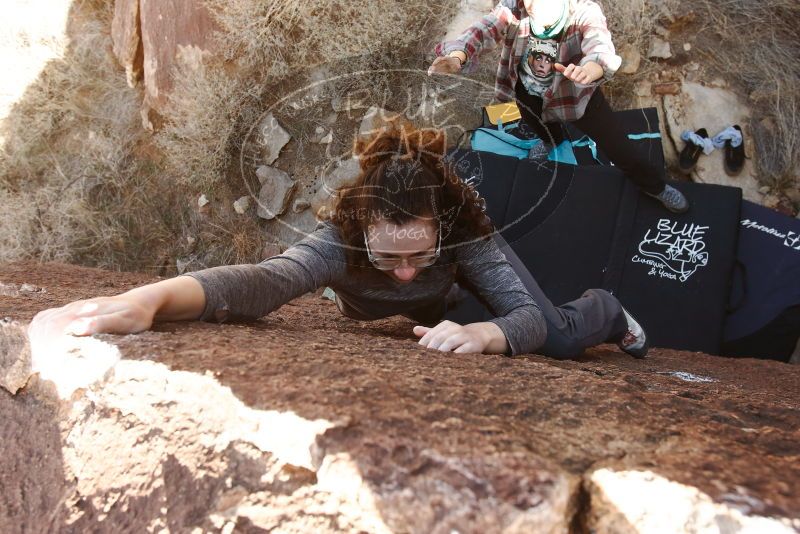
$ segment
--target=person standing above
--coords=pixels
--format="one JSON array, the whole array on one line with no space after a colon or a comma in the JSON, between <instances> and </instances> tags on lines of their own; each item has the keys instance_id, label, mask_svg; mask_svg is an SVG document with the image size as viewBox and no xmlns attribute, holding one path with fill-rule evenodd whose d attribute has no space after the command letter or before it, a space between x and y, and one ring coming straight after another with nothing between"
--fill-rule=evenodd
<instances>
[{"instance_id":1,"label":"person standing above","mask_svg":"<svg viewBox=\"0 0 800 534\"><path fill-rule=\"evenodd\" d=\"M637 150L616 119L599 86L612 77L621 64L621 58L617 55L600 6L592 0L501 0L492 12L471 26L455 40L440 43L436 48L437 57L428 69L428 74L472 72L480 55L502 41L503 45L496 76L495 97L503 103L516 99L522 116L520 128L522 132L534 132L546 142L560 143L564 136L561 123L569 121L594 140L614 164L645 193L661 202L668 210L678 213L686 212L690 206L683 194L662 179L659 169ZM546 73L542 65L546 57L555 59L550 72Z\"/></svg>"}]
</instances>

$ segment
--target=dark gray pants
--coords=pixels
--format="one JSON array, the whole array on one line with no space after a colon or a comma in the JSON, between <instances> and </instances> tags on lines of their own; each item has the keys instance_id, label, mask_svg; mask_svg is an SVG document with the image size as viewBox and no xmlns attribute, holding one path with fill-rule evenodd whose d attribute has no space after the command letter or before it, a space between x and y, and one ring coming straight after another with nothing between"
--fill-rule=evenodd
<instances>
[{"instance_id":1,"label":"dark gray pants","mask_svg":"<svg viewBox=\"0 0 800 534\"><path fill-rule=\"evenodd\" d=\"M537 352L553 358L564 359L580 356L585 349L601 343L619 341L624 335L627 329L627 323L620 302L607 291L600 289L589 289L579 298L557 307L549 300L531 274L516 254L499 234L495 234L495 239L499 247L543 313L547 326L547 335L545 343Z\"/></svg>"}]
</instances>

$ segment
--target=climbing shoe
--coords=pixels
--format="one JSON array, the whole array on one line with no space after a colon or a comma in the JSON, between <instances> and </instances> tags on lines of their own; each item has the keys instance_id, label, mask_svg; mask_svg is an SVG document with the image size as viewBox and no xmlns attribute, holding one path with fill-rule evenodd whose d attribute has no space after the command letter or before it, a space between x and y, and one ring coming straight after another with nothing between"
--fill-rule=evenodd
<instances>
[{"instance_id":1,"label":"climbing shoe","mask_svg":"<svg viewBox=\"0 0 800 534\"><path fill-rule=\"evenodd\" d=\"M680 191L668 184L665 184L664 190L658 194L649 193L645 191L645 194L658 200L670 211L674 213L685 213L689 208L689 204L687 199Z\"/></svg>"},{"instance_id":2,"label":"climbing shoe","mask_svg":"<svg viewBox=\"0 0 800 534\"><path fill-rule=\"evenodd\" d=\"M634 357L640 359L645 357L648 351L648 345L646 333L639 323L623 308L623 312L627 322L627 330L618 345L620 349Z\"/></svg>"},{"instance_id":3,"label":"climbing shoe","mask_svg":"<svg viewBox=\"0 0 800 534\"><path fill-rule=\"evenodd\" d=\"M697 144L690 140L686 140L683 148L679 156L679 168L686 173L690 172L695 166L700 156L703 152L704 146ZM702 138L708 139L708 131L704 128L700 128L693 133ZM690 130L687 134L691 134Z\"/></svg>"}]
</instances>

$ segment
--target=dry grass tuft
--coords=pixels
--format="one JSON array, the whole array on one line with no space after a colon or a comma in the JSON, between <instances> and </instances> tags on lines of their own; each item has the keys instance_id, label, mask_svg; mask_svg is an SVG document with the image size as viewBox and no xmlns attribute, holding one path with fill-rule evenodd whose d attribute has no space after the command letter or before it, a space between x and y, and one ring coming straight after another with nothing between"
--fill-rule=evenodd
<instances>
[{"instance_id":1,"label":"dry grass tuft","mask_svg":"<svg viewBox=\"0 0 800 534\"><path fill-rule=\"evenodd\" d=\"M658 21L671 17L673 12L679 12L678 6L682 0L615 0L602 2L603 10L606 17L608 26L614 38L615 45L620 48L622 44L630 44L645 53Z\"/></svg>"},{"instance_id":2,"label":"dry grass tuft","mask_svg":"<svg viewBox=\"0 0 800 534\"><path fill-rule=\"evenodd\" d=\"M155 136L155 142L164 154L164 166L178 184L191 187L199 191L209 191L222 179L231 159L229 144L242 103L243 95L237 80L228 76L223 70L201 65L197 68L180 67L176 70L174 89L168 98L168 110L164 115L165 125Z\"/></svg>"},{"instance_id":3,"label":"dry grass tuft","mask_svg":"<svg viewBox=\"0 0 800 534\"><path fill-rule=\"evenodd\" d=\"M254 178L240 175L239 159L246 134L262 114L281 97L312 82L363 69L398 68L428 68L421 50L432 51L440 27L453 12L458 0L423 1L377 0L366 5L342 0L316 0L311 4L290 0L205 0L221 29L216 36L219 53L207 58L200 68L180 67L175 72L175 86L164 114L165 124L154 138L164 157L164 167L176 182L197 194L204 193L226 205L242 194L244 181ZM263 240L257 224L245 225L251 235L231 236L218 209L208 225L216 225L216 231L194 230L203 237L197 248L205 248L207 254L197 254L199 263L207 264L250 257L242 244ZM322 162L313 161L315 150L306 150L309 132L313 132L318 120L332 110L315 109L310 117L307 111L280 118L294 138L286 150L299 160L288 164L301 174ZM388 78L374 77L369 87L378 100L390 82Z\"/></svg>"},{"instance_id":4,"label":"dry grass tuft","mask_svg":"<svg viewBox=\"0 0 800 534\"><path fill-rule=\"evenodd\" d=\"M714 46L704 54L708 66L750 96L752 130L755 134L758 167L763 181L778 190L789 187L800 188L800 93L800 39L797 35L796 23L800 18L800 4L794 0L767 0L756 2L745 0L702 0L699 4L705 24L704 31L714 34L709 37Z\"/></svg>"},{"instance_id":5,"label":"dry grass tuft","mask_svg":"<svg viewBox=\"0 0 800 534\"><path fill-rule=\"evenodd\" d=\"M242 138L259 115L275 100L320 76L343 74L365 68L422 66L417 51L421 40L433 47L431 22L444 16L455 4L455 0L423 1L378 0L367 5L341 0L315 0L312 5L294 0L205 0L221 29L216 36L221 53L211 58L200 69L180 68L175 72L175 84L165 116L166 124L156 137L170 171L182 182L208 190L232 179L226 175L230 163L241 146ZM381 80L375 80L376 92Z\"/></svg>"},{"instance_id":6,"label":"dry grass tuft","mask_svg":"<svg viewBox=\"0 0 800 534\"><path fill-rule=\"evenodd\" d=\"M148 143L139 118L140 96L126 85L125 78L110 52L109 30L113 6L110 2L95 0L73 3L69 17L69 43L62 58L51 60L2 122L3 145L0 154L0 196L7 207L0 214L0 261L31 258L82 263L110 268L152 269L152 254L169 247L169 236L172 223L165 209L174 188L161 180L159 170L137 154L141 145Z\"/></svg>"},{"instance_id":7,"label":"dry grass tuft","mask_svg":"<svg viewBox=\"0 0 800 534\"><path fill-rule=\"evenodd\" d=\"M761 181L775 190L800 187L800 73L800 44L794 24L800 18L800 3L793 0L766 0L758 3L745 0L701 0L691 2L687 0L618 0L604 3L604 10L618 49L627 44L634 46L644 55L658 24L668 28L680 17L692 21L671 32L667 39L683 36L693 40L692 52L709 78L720 77L748 98L752 117L750 127L756 145L756 161ZM635 76L618 76L609 87L609 92L621 108L630 104L634 82L666 67L643 57L642 66Z\"/></svg>"}]
</instances>

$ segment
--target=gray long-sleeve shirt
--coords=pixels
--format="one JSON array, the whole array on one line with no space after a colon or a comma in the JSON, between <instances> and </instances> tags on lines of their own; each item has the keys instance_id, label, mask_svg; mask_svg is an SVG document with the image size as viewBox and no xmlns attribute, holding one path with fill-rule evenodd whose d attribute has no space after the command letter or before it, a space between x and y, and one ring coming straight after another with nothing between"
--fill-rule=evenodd
<instances>
[{"instance_id":1,"label":"gray long-sleeve shirt","mask_svg":"<svg viewBox=\"0 0 800 534\"><path fill-rule=\"evenodd\" d=\"M295 298L324 286L329 286L336 292L339 309L346 315L358 319L377 319L395 315L404 315L424 323L434 323L442 318L445 298L457 278L479 294L495 316L491 321L502 330L514 355L533 352L543 344L546 336L546 324L541 311L493 240L478 240L443 248L440 258L434 265L423 269L412 282L402 284L374 268L348 265L343 242L338 229L332 223L323 223L306 238L281 254L254 265L237 265L212 268L186 274L197 280L203 287L206 303L201 319L222 321L229 316L256 318L264 316Z\"/></svg>"}]
</instances>

